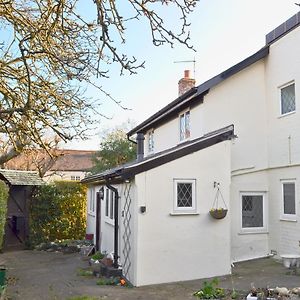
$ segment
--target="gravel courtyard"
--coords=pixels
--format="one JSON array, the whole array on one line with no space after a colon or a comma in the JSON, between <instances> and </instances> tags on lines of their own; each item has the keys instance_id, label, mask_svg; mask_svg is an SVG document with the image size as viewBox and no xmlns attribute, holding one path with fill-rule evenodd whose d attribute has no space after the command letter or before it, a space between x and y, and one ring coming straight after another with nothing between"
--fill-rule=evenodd
<instances>
[{"instance_id":1,"label":"gravel courtyard","mask_svg":"<svg viewBox=\"0 0 300 300\"><path fill-rule=\"evenodd\" d=\"M171 299L173 300L196 299L192 294L201 287L203 280L199 280L134 288L115 286L101 286L95 285L98 279L94 277L86 277L77 275L79 269L88 267L88 263L81 258L79 254L65 254L53 252L25 251L16 251L0 254L0 261L5 263L8 268L8 284L7 293L8 299L38 300L55 299L61 300L73 297L86 295L108 300L162 300ZM292 275L278 262L270 258L234 264L232 276L219 277L219 286L226 288L240 290L249 291L251 283L258 287L268 287L285 286L289 288L300 286L300 275Z\"/></svg>"}]
</instances>

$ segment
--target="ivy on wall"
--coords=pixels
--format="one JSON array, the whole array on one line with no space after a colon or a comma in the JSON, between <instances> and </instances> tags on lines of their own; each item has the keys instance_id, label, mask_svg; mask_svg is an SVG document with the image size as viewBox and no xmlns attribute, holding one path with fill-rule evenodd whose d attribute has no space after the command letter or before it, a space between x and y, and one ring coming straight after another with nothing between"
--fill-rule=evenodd
<instances>
[{"instance_id":1,"label":"ivy on wall","mask_svg":"<svg viewBox=\"0 0 300 300\"><path fill-rule=\"evenodd\" d=\"M3 239L5 231L6 218L7 214L7 204L9 193L9 189L7 185L2 181L0 179L0 249L2 249L3 243Z\"/></svg>"},{"instance_id":2,"label":"ivy on wall","mask_svg":"<svg viewBox=\"0 0 300 300\"><path fill-rule=\"evenodd\" d=\"M63 181L58 181L52 184L37 187L33 195L30 213L30 240L32 244L37 244L43 242L70 239L83 239L85 235L86 221L86 186L83 185L77 182Z\"/></svg>"}]
</instances>

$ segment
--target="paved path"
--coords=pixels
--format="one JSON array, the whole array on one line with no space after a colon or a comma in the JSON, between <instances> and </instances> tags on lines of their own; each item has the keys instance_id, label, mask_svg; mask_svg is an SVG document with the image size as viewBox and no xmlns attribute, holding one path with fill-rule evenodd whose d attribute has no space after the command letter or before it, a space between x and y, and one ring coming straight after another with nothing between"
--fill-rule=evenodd
<instances>
[{"instance_id":1,"label":"paved path","mask_svg":"<svg viewBox=\"0 0 300 300\"><path fill-rule=\"evenodd\" d=\"M18 251L0 254L0 262L4 260L8 268L9 285L7 293L9 299L36 300L62 300L67 299L72 296L87 295L109 300L166 300L170 299L175 300L196 299L192 294L201 287L203 280L196 280L192 281L135 288L129 288L114 286L96 286L97 277L88 278L76 275L78 269L87 267L87 262L82 260L79 254L70 254L54 253L34 251ZM252 282L258 287L274 287L278 286L295 287L300 286L300 276L292 275L287 275L287 270L279 263L272 259L261 259L255 261L240 263L233 268L233 275L219 278L220 286L226 288L249 291L251 282Z\"/></svg>"}]
</instances>

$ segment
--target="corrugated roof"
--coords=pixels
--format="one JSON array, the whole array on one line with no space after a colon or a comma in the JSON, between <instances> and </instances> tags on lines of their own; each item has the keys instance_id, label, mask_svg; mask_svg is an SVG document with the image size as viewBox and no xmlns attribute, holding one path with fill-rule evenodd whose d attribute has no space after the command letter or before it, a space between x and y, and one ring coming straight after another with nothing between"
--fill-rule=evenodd
<instances>
[{"instance_id":1,"label":"corrugated roof","mask_svg":"<svg viewBox=\"0 0 300 300\"><path fill-rule=\"evenodd\" d=\"M39 176L37 172L29 171L9 170L0 169L0 177L1 177L6 181L12 185L31 186L41 185L45 184L44 182Z\"/></svg>"}]
</instances>

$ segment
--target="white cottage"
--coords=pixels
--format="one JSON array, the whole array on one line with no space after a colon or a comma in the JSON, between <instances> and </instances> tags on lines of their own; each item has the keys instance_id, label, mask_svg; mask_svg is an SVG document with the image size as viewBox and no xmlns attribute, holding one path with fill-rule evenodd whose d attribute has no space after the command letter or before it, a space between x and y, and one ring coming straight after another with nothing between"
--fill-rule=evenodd
<instances>
[{"instance_id":1,"label":"white cottage","mask_svg":"<svg viewBox=\"0 0 300 300\"><path fill-rule=\"evenodd\" d=\"M137 134L138 156L136 161L103 173L91 176L82 181L89 185L87 228L87 233L94 233L95 242L100 251L115 252L115 265L122 265L124 274L135 286L216 276L230 273L232 262L272 255L300 254L299 176L300 172L300 117L299 113L300 77L300 12L275 29L266 36L266 45L260 50L236 65L198 86L185 91L185 84L190 88L191 80L187 71L179 84L184 93L168 105L129 132L127 137ZM220 188L228 213L224 219L216 220L209 215L217 192L216 186Z\"/></svg>"}]
</instances>

